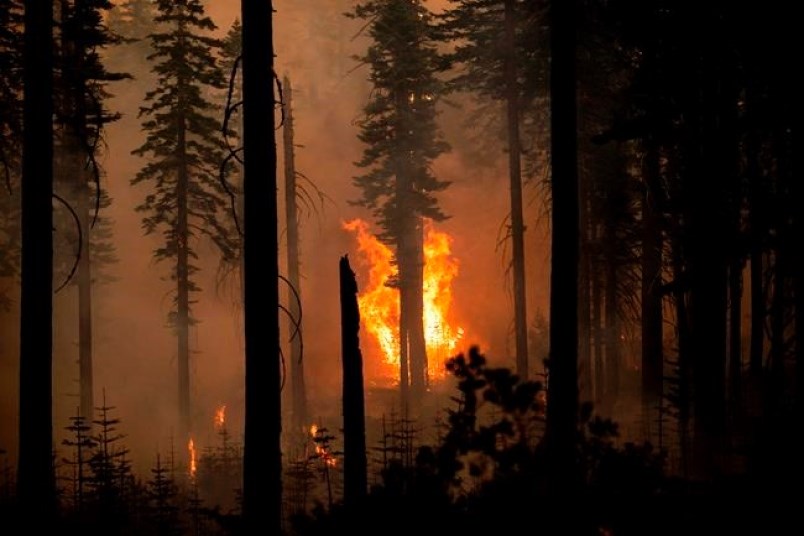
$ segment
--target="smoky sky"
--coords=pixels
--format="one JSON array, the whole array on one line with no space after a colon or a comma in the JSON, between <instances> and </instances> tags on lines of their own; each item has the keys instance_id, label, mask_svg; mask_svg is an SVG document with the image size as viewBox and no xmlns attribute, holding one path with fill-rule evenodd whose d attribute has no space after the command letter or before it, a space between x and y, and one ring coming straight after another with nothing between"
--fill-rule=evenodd
<instances>
[{"instance_id":1,"label":"smoky sky","mask_svg":"<svg viewBox=\"0 0 804 536\"><path fill-rule=\"evenodd\" d=\"M301 209L301 259L305 372L312 416L338 420L340 388L338 258L348 253L361 285L368 277L352 235L342 230L340 222L358 217L370 220L368 212L349 203L360 196L352 181L362 149L357 126L370 92L367 66L359 66L352 56L364 52L369 41L358 33L363 23L341 16L356 3L348 0L275 1L276 74L289 76L293 83L296 167L328 196L316 211ZM144 57L135 61L113 49L106 54L111 70L128 70L136 78L111 85L109 107L124 114L107 129L103 156L104 182L114 202L106 213L111 218L119 263L111 269L117 281L94 287L94 334L96 403L104 395L122 421L120 426L140 470L152 461L153 454L170 448L176 421L176 346L166 318L171 305L170 263L152 260L160 235L144 236L136 208L148 187L128 184L146 161L130 153L144 141L137 112L151 79ZM492 140L481 163L465 118L473 100L455 95L455 106L442 106L439 122L452 149L434 163L435 174L452 185L438 198L449 219L436 227L454 237L452 252L461 265L454 283L452 312L457 323L467 331L464 346L478 342L493 363L513 365L512 304L506 270L509 252L497 243L509 206L507 159L503 140ZM241 433L244 364L239 282L235 276L221 281L214 249L199 241L200 292L192 312L198 322L191 330L191 391L194 427L200 444L212 441L214 409L225 403L231 432ZM54 428L60 437L77 405L77 314L75 290L68 290L54 298ZM547 311L549 244L544 204L537 187L529 185L525 192L528 319L532 325L538 311ZM14 455L16 437L17 314L3 314L0 401L0 446ZM205 2L222 36L239 14L240 3L233 0ZM365 360L381 359L365 330L361 334ZM281 136L279 132L279 184L282 182ZM432 9L442 9L446 2L429 2ZM284 257L280 258L280 272L286 272ZM280 210L285 197L280 185ZM284 214L280 214L280 228L284 228Z\"/></svg>"}]
</instances>

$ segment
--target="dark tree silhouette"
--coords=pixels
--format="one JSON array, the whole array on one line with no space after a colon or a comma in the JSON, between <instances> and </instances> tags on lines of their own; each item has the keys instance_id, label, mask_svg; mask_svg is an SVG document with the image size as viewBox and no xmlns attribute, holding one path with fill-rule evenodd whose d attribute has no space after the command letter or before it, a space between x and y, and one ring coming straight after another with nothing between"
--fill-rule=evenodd
<instances>
[{"instance_id":1,"label":"dark tree silhouette","mask_svg":"<svg viewBox=\"0 0 804 536\"><path fill-rule=\"evenodd\" d=\"M145 95L146 106L139 110L148 139L134 154L149 157L149 163L132 179L132 184L151 183L155 186L136 210L147 213L142 225L147 235L161 230L164 242L154 253L158 261L172 261L171 278L175 283L174 306L168 317L177 337L179 416L182 436L186 437L191 431L190 367L189 328L195 321L191 315L192 294L201 290L195 281L197 253L193 243L199 236L208 238L216 245L225 262L235 258L237 245L227 218L228 198L218 178L218 170L223 158L223 143L214 114L216 108L204 93L212 89L222 89L225 85L224 75L217 65L214 54L221 42L205 34L215 29L213 22L206 16L200 0L161 1L157 3L159 14L155 21L164 24L165 32L150 35L154 53L149 57L157 62L152 69L158 76L158 86Z\"/></svg>"},{"instance_id":2,"label":"dark tree silhouette","mask_svg":"<svg viewBox=\"0 0 804 536\"><path fill-rule=\"evenodd\" d=\"M359 341L360 312L358 307L357 296L358 288L354 273L349 264L348 258L344 256L340 260L341 344L343 375L343 388L342 392L344 427L344 503L350 506L358 505L364 500L367 489L367 469L363 364Z\"/></svg>"},{"instance_id":3,"label":"dark tree silhouette","mask_svg":"<svg viewBox=\"0 0 804 536\"><path fill-rule=\"evenodd\" d=\"M449 58L460 65L462 73L450 82L455 88L476 92L482 98L504 101L509 175L510 207L509 231L512 249L515 343L517 374L526 379L529 374L528 353L525 263L522 175L520 129L526 101L524 82L527 50L523 42L525 26L532 23L523 0L450 0L454 7L443 15L443 27L449 37L459 44Z\"/></svg>"},{"instance_id":4,"label":"dark tree silhouette","mask_svg":"<svg viewBox=\"0 0 804 536\"><path fill-rule=\"evenodd\" d=\"M441 221L446 217L439 209L434 195L447 187L448 183L438 180L430 170L431 162L448 149L436 125L436 104L443 89L435 76L444 66L436 50L432 15L420 0L374 0L358 4L351 16L365 20L372 42L365 56L358 59L369 65L373 90L364 111L359 138L367 146L357 166L368 170L353 180L363 193L359 204L372 210L383 231L379 238L394 246L398 276L396 281L400 295L400 380L403 407L418 403L428 380L423 318L423 217Z\"/></svg>"},{"instance_id":5,"label":"dark tree silhouette","mask_svg":"<svg viewBox=\"0 0 804 536\"><path fill-rule=\"evenodd\" d=\"M104 192L98 192L102 171L98 162L104 126L110 122L117 120L120 116L105 109L104 100L109 96L105 89L109 82L120 80L128 75L109 72L101 62L100 51L118 42L118 38L109 31L104 22L103 16L113 5L105 0L75 0L71 2L63 1L61 8L61 54L59 58L60 76L59 82L61 127L59 152L61 180L69 191L67 197L72 203L79 220L82 249L77 270L80 409L90 424L94 407L93 375L92 286L101 262L114 261L114 251L108 240L110 232L107 220L99 220L97 212L111 202Z\"/></svg>"},{"instance_id":6,"label":"dark tree silhouette","mask_svg":"<svg viewBox=\"0 0 804 536\"><path fill-rule=\"evenodd\" d=\"M575 486L574 445L578 419L578 387L577 360L578 352L577 301L579 227L577 150L576 37L577 2L572 0L564 2L552 2L550 8L551 56L551 93L552 227L552 246L550 290L550 352L548 364L547 446L551 459L552 474L551 483L557 492L570 490Z\"/></svg>"},{"instance_id":7,"label":"dark tree silhouette","mask_svg":"<svg viewBox=\"0 0 804 536\"><path fill-rule=\"evenodd\" d=\"M18 499L32 526L46 526L55 514L56 502L53 458L52 403L52 280L53 254L52 250L53 138L53 3L49 1L27 0L25 6L25 40L23 62L24 102L23 118L24 132L22 172L22 278L20 344L19 441Z\"/></svg>"},{"instance_id":8,"label":"dark tree silhouette","mask_svg":"<svg viewBox=\"0 0 804 536\"><path fill-rule=\"evenodd\" d=\"M245 1L241 2L243 33L243 77L244 239L245 375L245 421L243 483L243 518L245 534L280 534L282 497L280 349L278 271L278 251L277 168L274 110L273 65L274 60L272 2Z\"/></svg>"},{"instance_id":9,"label":"dark tree silhouette","mask_svg":"<svg viewBox=\"0 0 804 536\"><path fill-rule=\"evenodd\" d=\"M290 80L286 75L283 79L284 114L283 135L285 188L288 283L291 288L288 291L288 308L292 323L290 347L290 369L292 426L295 433L305 429L308 422L307 409L307 401L303 363L301 322L302 318L301 303L300 253L299 240L299 218L297 200L299 193L295 163L294 132L292 89Z\"/></svg>"}]
</instances>

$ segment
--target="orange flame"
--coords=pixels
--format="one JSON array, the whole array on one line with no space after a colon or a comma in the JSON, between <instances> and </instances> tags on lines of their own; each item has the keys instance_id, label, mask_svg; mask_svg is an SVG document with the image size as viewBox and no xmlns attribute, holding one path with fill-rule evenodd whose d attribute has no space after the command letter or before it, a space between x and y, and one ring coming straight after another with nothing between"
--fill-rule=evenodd
<instances>
[{"instance_id":1,"label":"orange flame","mask_svg":"<svg viewBox=\"0 0 804 536\"><path fill-rule=\"evenodd\" d=\"M430 222L425 222L423 286L424 327L430 378L439 378L445 375L443 364L453 353L464 333L462 328L454 326L449 322L449 313L452 300L451 285L459 270L459 263L451 254L451 236L435 230ZM399 292L388 284L396 274L392 250L370 233L368 224L364 220L356 219L342 224L345 230L356 233L358 249L369 269L368 280L358 298L361 314L361 322L376 340L383 354L384 363L399 367Z\"/></svg>"},{"instance_id":2,"label":"orange flame","mask_svg":"<svg viewBox=\"0 0 804 536\"><path fill-rule=\"evenodd\" d=\"M225 415L226 405L223 405L217 409L215 413L214 419L215 429L222 429L225 425Z\"/></svg>"},{"instance_id":3,"label":"orange flame","mask_svg":"<svg viewBox=\"0 0 804 536\"><path fill-rule=\"evenodd\" d=\"M331 467L335 467L337 464L337 460L323 445L319 443L315 443L315 453L327 466ZM316 424L312 424L310 428L310 433L312 438L316 439L319 429L319 428Z\"/></svg>"},{"instance_id":4,"label":"orange flame","mask_svg":"<svg viewBox=\"0 0 804 536\"><path fill-rule=\"evenodd\" d=\"M188 443L189 459L189 470L191 478L195 478L197 469L197 464L196 451L193 440L194 439L190 438Z\"/></svg>"}]
</instances>

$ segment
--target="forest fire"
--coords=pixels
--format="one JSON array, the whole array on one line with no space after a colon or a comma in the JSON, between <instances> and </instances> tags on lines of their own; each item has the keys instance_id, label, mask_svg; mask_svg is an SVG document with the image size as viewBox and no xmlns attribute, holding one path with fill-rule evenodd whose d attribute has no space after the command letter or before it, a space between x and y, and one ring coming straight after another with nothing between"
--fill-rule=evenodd
<instances>
[{"instance_id":1,"label":"forest fire","mask_svg":"<svg viewBox=\"0 0 804 536\"><path fill-rule=\"evenodd\" d=\"M193 439L191 437L188 442L189 464L189 472L191 478L195 478L197 470L197 455L196 450Z\"/></svg>"},{"instance_id":2,"label":"forest fire","mask_svg":"<svg viewBox=\"0 0 804 536\"><path fill-rule=\"evenodd\" d=\"M315 444L315 453L323 462L326 466L333 467L337 466L337 460L329 450L327 446L329 438L322 433L326 430L320 428L314 423L310 428L310 434ZM319 436L320 431L324 437Z\"/></svg>"},{"instance_id":3,"label":"forest fire","mask_svg":"<svg viewBox=\"0 0 804 536\"><path fill-rule=\"evenodd\" d=\"M431 379L442 378L445 374L443 364L453 353L464 333L462 328L450 323L450 309L452 301L452 282L458 273L459 262L451 255L450 249L452 238L447 234L435 230L428 221L425 226L424 253L424 281L423 286L425 339L429 361L429 375ZM399 292L389 284L396 274L392 250L370 233L368 224L364 220L356 219L342 224L345 230L355 233L363 262L369 267L368 281L362 287L358 297L361 314L361 322L376 341L382 351L384 364L399 367ZM395 369L388 372L395 377L397 373Z\"/></svg>"},{"instance_id":4,"label":"forest fire","mask_svg":"<svg viewBox=\"0 0 804 536\"><path fill-rule=\"evenodd\" d=\"M226 405L222 405L215 411L214 420L215 429L220 430L224 428L225 424L225 417Z\"/></svg>"}]
</instances>

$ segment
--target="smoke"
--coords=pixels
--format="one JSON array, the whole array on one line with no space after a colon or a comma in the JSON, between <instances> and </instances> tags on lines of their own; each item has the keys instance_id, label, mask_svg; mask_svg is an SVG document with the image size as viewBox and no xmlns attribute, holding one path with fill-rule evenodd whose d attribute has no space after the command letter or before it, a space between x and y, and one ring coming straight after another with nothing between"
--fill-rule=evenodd
<instances>
[{"instance_id":1,"label":"smoke","mask_svg":"<svg viewBox=\"0 0 804 536\"><path fill-rule=\"evenodd\" d=\"M340 227L342 222L357 217L371 220L366 211L350 204L359 195L352 181L362 149L356 124L370 92L367 66L359 66L350 56L364 52L368 41L358 33L363 23L341 16L355 4L348 0L277 0L275 18L277 75L289 75L293 83L297 167L333 200L302 214L301 257L305 373L312 416L339 420L340 388L338 258L345 253L357 258L356 240ZM176 436L176 345L166 320L170 305L169 264L156 264L151 258L159 237L144 235L136 209L145 189L128 185L145 161L129 153L143 142L137 111L151 79L144 61L127 61L109 68L131 71L136 79L113 84L109 107L124 115L106 131L105 184L114 202L106 212L112 221L119 263L110 269L118 281L95 287L95 350L96 406L105 388L107 404L115 406L126 441L140 470L152 462L156 451L168 452L172 439L178 452L185 444ZM465 345L480 343L493 364L513 365L512 323L513 309L504 257L496 242L509 209L505 146L498 140L489 141L491 160L478 163L477 146L466 140L465 109L444 107L440 123L453 150L439 159L434 168L438 176L453 183L439 198L450 219L437 226L454 238L452 253L460 262L460 272L454 283L453 309L466 333ZM234 278L219 286L216 276L217 261L212 249L201 245L199 282L203 290L192 310L199 323L191 329L191 394L197 446L211 445L214 440L214 409L227 404L227 425L235 438L242 432L243 372L243 341L238 282ZM74 291L56 298L55 429L61 430L77 406L77 318ZM540 202L526 206L529 320L532 325L536 310L547 311L548 239ZM14 451L16 403L15 394L1 399L3 424L0 447ZM223 36L239 13L239 2L207 2L207 8ZM4 356L0 370L5 381L17 374L14 361ZM16 329L9 315L3 315L4 334ZM4 341L3 356L16 355L13 342ZM367 275L355 263L359 286ZM430 2L434 10L443 8L446 1ZM117 62L126 55L111 53L109 59ZM469 99L455 98L466 107L472 105ZM365 360L380 359L379 355L365 354ZM16 391L3 383L2 393Z\"/></svg>"}]
</instances>

